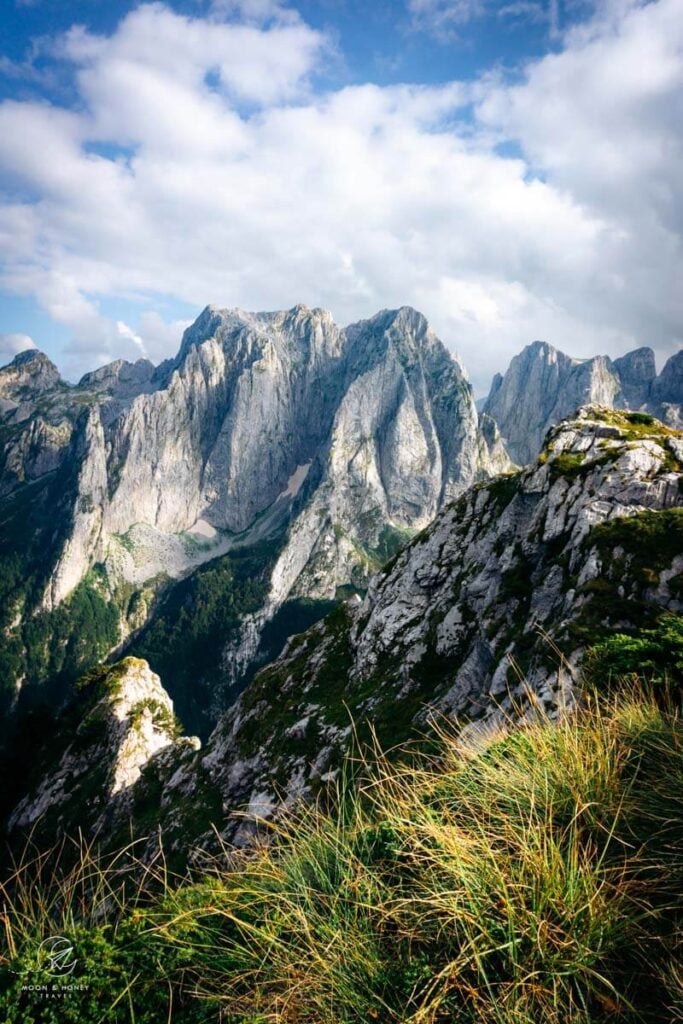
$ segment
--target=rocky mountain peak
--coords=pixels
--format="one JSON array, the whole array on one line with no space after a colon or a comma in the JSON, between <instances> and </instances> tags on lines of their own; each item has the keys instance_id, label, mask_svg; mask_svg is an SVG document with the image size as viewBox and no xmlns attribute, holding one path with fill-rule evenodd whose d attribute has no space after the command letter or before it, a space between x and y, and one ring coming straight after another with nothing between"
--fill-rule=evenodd
<instances>
[{"instance_id":1,"label":"rocky mountain peak","mask_svg":"<svg viewBox=\"0 0 683 1024\"><path fill-rule=\"evenodd\" d=\"M444 716L456 718L469 738L540 711L552 717L574 701L586 649L617 631L628 633L664 615L683 613L683 435L643 413L620 412L606 407L586 407L548 432L540 457L528 468L475 484L444 509L371 578L365 596L341 603L327 618L291 638L280 657L260 671L220 720L203 750L169 744L148 759L143 775L131 784L135 804L145 806L145 828L151 819L161 824L171 848L211 849L216 827L228 842L248 842L258 818L267 818L323 791L337 779L343 758L353 744L377 737L384 748L425 734ZM42 788L14 817L27 825L36 813L48 814L52 797L63 807L63 792L76 792L84 780L80 765L69 753L56 774L61 789ZM119 716L129 724L140 695L134 686ZM113 789L120 741L107 756L109 789ZM138 772L146 754L131 759L130 779Z\"/></svg>"},{"instance_id":2,"label":"rocky mountain peak","mask_svg":"<svg viewBox=\"0 0 683 1024\"><path fill-rule=\"evenodd\" d=\"M164 816L178 802L173 790L191 793L196 772L224 806L254 807L267 816L319 791L337 777L343 753L372 726L387 747L428 729L432 717L455 716L470 730L495 728L497 721L541 706L551 716L572 702L584 649L617 629L628 631L649 616L682 611L683 540L683 436L650 418L591 406L551 431L539 461L525 470L476 485L436 516L435 520L373 578L363 603L347 604L303 635L292 637L279 660L262 671L219 724L206 747L165 789L159 812ZM226 837L241 842L249 828L226 820Z\"/></svg>"},{"instance_id":3,"label":"rocky mountain peak","mask_svg":"<svg viewBox=\"0 0 683 1024\"><path fill-rule=\"evenodd\" d=\"M150 383L155 371L154 365L149 359L141 358L134 362L118 359L95 370L87 373L79 380L78 387L89 390L107 390L112 391L119 390L127 386L132 390Z\"/></svg>"},{"instance_id":4,"label":"rocky mountain peak","mask_svg":"<svg viewBox=\"0 0 683 1024\"><path fill-rule=\"evenodd\" d=\"M329 312L318 308L311 309L300 303L288 310L271 312L251 312L238 308L223 308L216 306L207 306L194 323L185 331L176 363L181 365L190 350L213 338L219 340L229 358L239 356L240 349L238 339L248 337L262 349L269 344L279 350L284 345L292 349L300 349L302 355L313 350L326 350L329 355L339 355L341 331L336 326Z\"/></svg>"},{"instance_id":5,"label":"rocky mountain peak","mask_svg":"<svg viewBox=\"0 0 683 1024\"><path fill-rule=\"evenodd\" d=\"M643 346L613 360L613 364L623 381L630 380L634 382L639 378L642 382L651 383L657 375L654 350L647 346Z\"/></svg>"},{"instance_id":6,"label":"rocky mountain peak","mask_svg":"<svg viewBox=\"0 0 683 1024\"><path fill-rule=\"evenodd\" d=\"M513 358L504 376L496 375L483 408L497 423L505 445L513 461L523 466L533 460L539 451L546 432L552 425L573 414L580 406L594 404L612 407L648 411L674 425L680 422L680 405L683 401L683 372L676 374L676 361L657 378L653 350L642 347L613 361L604 356L575 360L544 342L534 342Z\"/></svg>"},{"instance_id":7,"label":"rocky mountain peak","mask_svg":"<svg viewBox=\"0 0 683 1024\"><path fill-rule=\"evenodd\" d=\"M663 366L661 373L653 385L653 401L676 403L680 403L683 392L683 349L670 357Z\"/></svg>"},{"instance_id":8,"label":"rocky mountain peak","mask_svg":"<svg viewBox=\"0 0 683 1024\"><path fill-rule=\"evenodd\" d=\"M28 405L6 435L0 494L18 496L8 511L17 537L30 531L19 511L23 485L34 481L33 526L49 543L31 547L31 599L39 592L41 614L50 615L86 594L107 607L107 643L120 644L157 614L156 596L173 593L205 563L216 562L218 577L237 552L251 552L256 580L248 612L241 606L218 644L213 682L201 681L213 704L222 686L236 688L257 654L264 630L286 602L333 602L342 588L364 589L372 572L414 531L427 525L441 507L472 483L509 464L501 438L491 420L481 429L465 369L433 332L424 316L410 307L382 311L370 319L340 329L326 310L298 305L283 311L256 312L207 306L185 334L177 360L155 371L147 361L117 361L86 375L76 387L60 389L58 401ZM24 610L29 586L15 584L6 607ZM16 678L23 678L27 691L38 682L20 668L28 652L19 640ZM58 493L58 530L46 529ZM21 614L13 613L7 628L21 628ZM3 700L13 701L10 681Z\"/></svg>"},{"instance_id":9,"label":"rocky mountain peak","mask_svg":"<svg viewBox=\"0 0 683 1024\"><path fill-rule=\"evenodd\" d=\"M16 355L8 365L0 369L0 395L7 398L28 398L33 393L39 393L50 389L61 383L61 377L57 368L46 354L37 349L26 349Z\"/></svg>"}]
</instances>

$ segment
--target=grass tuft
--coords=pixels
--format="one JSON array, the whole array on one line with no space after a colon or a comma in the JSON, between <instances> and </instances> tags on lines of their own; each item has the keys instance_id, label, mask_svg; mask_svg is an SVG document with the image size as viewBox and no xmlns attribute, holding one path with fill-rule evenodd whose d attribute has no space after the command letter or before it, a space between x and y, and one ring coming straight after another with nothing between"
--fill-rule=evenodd
<instances>
[{"instance_id":1,"label":"grass tuft","mask_svg":"<svg viewBox=\"0 0 683 1024\"><path fill-rule=\"evenodd\" d=\"M99 898L80 903L81 876L64 888L30 884L32 868L21 868L0 894L9 972L29 963L47 928L72 937L77 953L97 936L108 952L89 957L91 986L100 990L96 1011L104 1013L106 997L128 993L100 1019L89 1002L60 1005L58 1016L43 1018L10 979L3 998L4 1021L220 1021L227 1024L340 1024L374 1021L419 1024L595 1024L609 1021L674 1022L683 1019L680 948L683 899L683 729L674 708L633 688L609 697L587 698L581 708L554 721L540 718L521 729L460 734L444 728L436 757L390 761L382 755L354 769L355 787L341 785L334 813L310 806L272 829L272 842L237 860L229 851L213 872L198 879L171 880L156 866L133 896L120 896L115 866L89 880Z\"/></svg>"}]
</instances>

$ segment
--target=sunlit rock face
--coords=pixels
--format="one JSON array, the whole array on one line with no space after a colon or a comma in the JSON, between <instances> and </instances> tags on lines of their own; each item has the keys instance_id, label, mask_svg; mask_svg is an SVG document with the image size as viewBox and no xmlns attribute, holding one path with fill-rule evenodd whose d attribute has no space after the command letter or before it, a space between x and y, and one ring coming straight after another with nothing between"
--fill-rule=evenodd
<instances>
[{"instance_id":1,"label":"sunlit rock face","mask_svg":"<svg viewBox=\"0 0 683 1024\"><path fill-rule=\"evenodd\" d=\"M471 485L373 576L364 597L350 597L308 630L291 636L283 653L258 673L219 720L204 747L175 735L170 722L170 704L144 662L128 659L111 670L106 694L96 703L71 704L76 727L60 726L68 748L55 768L47 767L43 783L17 807L12 822L15 832L60 814L65 825L88 791L86 763L107 765L99 791L108 795L113 811L96 821L106 841L126 818L152 857L157 825L170 855L197 861L223 844L250 844L263 822L334 789L347 755L359 752L359 744L379 742L383 748L427 737L447 720L457 724L467 745L538 714L552 718L572 705L580 691L587 649L616 631L632 632L683 609L683 435L650 417L595 407L585 408L550 432L534 465ZM93 722L105 719L104 734L93 733ZM89 736L96 745L81 750Z\"/></svg>"},{"instance_id":2,"label":"sunlit rock face","mask_svg":"<svg viewBox=\"0 0 683 1024\"><path fill-rule=\"evenodd\" d=\"M651 413L673 426L680 424L683 401L683 352L672 357L657 377L653 350L643 347L614 360L602 356L581 360L566 355L545 342L537 341L528 346L512 360L506 373L495 377L483 410L496 422L509 455L516 464L526 465L537 456L547 430L575 412L579 407L592 404Z\"/></svg>"},{"instance_id":3,"label":"sunlit rock face","mask_svg":"<svg viewBox=\"0 0 683 1024\"><path fill-rule=\"evenodd\" d=\"M264 597L224 643L223 674L230 684L250 666L264 626L288 597L333 599L341 585L364 589L370 575L406 535L429 524L439 509L473 482L509 464L492 420L481 430L469 383L460 363L437 338L422 315L407 306L340 329L325 310L297 306L283 312L257 313L208 307L185 333L178 357L158 367L119 360L84 376L74 388L64 383L51 363L39 353L23 353L0 373L3 424L0 487L16 520L16 536L41 534L30 591L12 596L14 629L36 610L52 614L83 585L94 585L102 599L121 606L118 643L142 627L160 589L233 550L268 545L273 556ZM27 485L35 486L25 527L18 511ZM131 605L130 588L140 595Z\"/></svg>"},{"instance_id":4,"label":"sunlit rock face","mask_svg":"<svg viewBox=\"0 0 683 1024\"><path fill-rule=\"evenodd\" d=\"M372 579L365 598L350 601L305 633L292 637L280 658L260 672L220 722L204 748L163 786L159 812L163 821L199 784L210 785L224 808L259 806L258 816L271 816L320 791L337 778L343 758L360 739L376 736L384 747L430 732L430 722L456 718L470 735L531 714L554 715L576 699L586 648L617 629L636 629L665 613L683 613L683 436L655 420L645 424L605 408L585 408L550 432L540 457L531 467L470 487ZM222 823L226 839L246 842L255 823L227 816Z\"/></svg>"},{"instance_id":5,"label":"sunlit rock face","mask_svg":"<svg viewBox=\"0 0 683 1024\"><path fill-rule=\"evenodd\" d=\"M173 747L179 756L184 749L197 749L197 741L179 738L172 703L158 678L144 661L129 658L108 669L103 669L83 687L71 720L63 720L63 734L56 740L61 741L62 751L55 763L44 765L45 775L14 809L9 821L10 830L45 828L48 821L54 837L58 835L62 826L76 821L76 827L93 833L115 827L126 819L131 810L134 787L150 760L161 752Z\"/></svg>"}]
</instances>

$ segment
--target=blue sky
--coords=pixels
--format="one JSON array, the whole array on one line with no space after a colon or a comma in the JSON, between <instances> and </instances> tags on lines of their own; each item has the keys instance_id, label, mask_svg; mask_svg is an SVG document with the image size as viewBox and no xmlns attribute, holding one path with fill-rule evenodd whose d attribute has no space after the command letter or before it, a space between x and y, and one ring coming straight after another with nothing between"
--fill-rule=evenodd
<instances>
[{"instance_id":1,"label":"blue sky","mask_svg":"<svg viewBox=\"0 0 683 1024\"><path fill-rule=\"evenodd\" d=\"M422 309L451 348L460 352L480 392L519 347L540 336L580 357L601 351L616 355L645 342L655 347L660 362L681 345L682 224L683 0L398 0L326 0L288 4L272 0L181 0L152 3L45 0L5 0L0 65L0 362L31 342L50 353L70 379L114 356L163 358L176 350L183 327L207 303L277 309L300 302L328 307L342 323L406 302Z\"/></svg>"},{"instance_id":2,"label":"blue sky","mask_svg":"<svg viewBox=\"0 0 683 1024\"><path fill-rule=\"evenodd\" d=\"M546 0L482 4L480 14L475 7L465 15L451 17L429 29L429 4L422 14L403 2L355 0L311 0L294 5L303 21L333 39L339 51L338 58L318 79L329 86L371 81L385 85L407 81L429 83L445 82L457 78L471 78L499 62L513 67L530 58L541 56L552 46L559 46L558 30L576 23L591 12L588 3L550 4ZM8 7L14 6L14 13L7 14L3 30L3 53L16 63L25 60L38 40L48 37L53 39L76 23L88 26L95 33L112 34L124 16L140 5L134 0L103 3L99 0L83 0L71 3L55 0L8 0ZM177 0L167 6L190 17L209 13L212 5L204 0ZM16 83L5 77L2 87L5 96L17 95ZM445 13L459 5L438 4ZM239 7L225 16L239 17Z\"/></svg>"}]
</instances>

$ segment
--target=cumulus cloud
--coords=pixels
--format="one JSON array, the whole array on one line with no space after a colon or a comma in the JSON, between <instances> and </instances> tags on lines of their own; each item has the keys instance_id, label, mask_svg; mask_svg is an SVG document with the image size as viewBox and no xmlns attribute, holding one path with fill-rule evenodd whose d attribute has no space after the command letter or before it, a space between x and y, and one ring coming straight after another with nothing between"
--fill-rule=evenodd
<instances>
[{"instance_id":1,"label":"cumulus cloud","mask_svg":"<svg viewBox=\"0 0 683 1024\"><path fill-rule=\"evenodd\" d=\"M29 335L21 333L9 333L5 334L0 334L0 367L11 361L18 353L28 349L36 349L35 343Z\"/></svg>"},{"instance_id":2,"label":"cumulus cloud","mask_svg":"<svg viewBox=\"0 0 683 1024\"><path fill-rule=\"evenodd\" d=\"M590 23L568 34L560 51L530 65L512 84L499 76L435 87L357 85L319 95L310 90L311 77L327 52L327 40L299 19L268 17L265 2L249 23L180 16L158 2L135 9L108 38L74 29L56 44L61 58L73 68L80 101L75 110L29 101L0 103L0 167L9 186L0 213L1 285L16 293L34 295L53 318L73 332L69 358L80 371L115 355L163 357L177 342L183 325L166 323L159 314L168 295L199 308L209 302L259 309L288 307L299 301L328 307L344 323L382 308L408 303L424 310L446 341L460 351L480 387L524 343L541 336L579 356L653 343L663 356L680 341L681 307L681 149L677 133L681 112L683 0L655 0L644 5L611 0ZM153 312L131 326L102 317L98 302L111 297L144 300ZM517 157L504 155L515 141Z\"/></svg>"}]
</instances>

